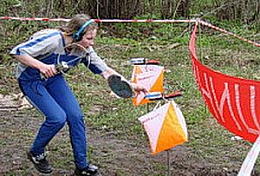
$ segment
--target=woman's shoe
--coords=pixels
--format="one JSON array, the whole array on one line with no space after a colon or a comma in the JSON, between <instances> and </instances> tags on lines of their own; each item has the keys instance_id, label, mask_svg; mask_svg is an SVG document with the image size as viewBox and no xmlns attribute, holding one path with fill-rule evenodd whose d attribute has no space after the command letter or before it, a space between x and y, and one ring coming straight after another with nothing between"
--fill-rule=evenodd
<instances>
[{"instance_id":1,"label":"woman's shoe","mask_svg":"<svg viewBox=\"0 0 260 176\"><path fill-rule=\"evenodd\" d=\"M85 168L81 169L76 168L75 171L75 175L78 176L96 176L98 173L98 167L94 165L90 164L89 165L89 166Z\"/></svg>"},{"instance_id":2,"label":"woman's shoe","mask_svg":"<svg viewBox=\"0 0 260 176\"><path fill-rule=\"evenodd\" d=\"M42 173L46 173L47 174L52 172L52 167L51 167L46 159L46 154L44 153L34 156L31 152L27 152L27 156L29 160L33 163L35 168L40 172Z\"/></svg>"}]
</instances>

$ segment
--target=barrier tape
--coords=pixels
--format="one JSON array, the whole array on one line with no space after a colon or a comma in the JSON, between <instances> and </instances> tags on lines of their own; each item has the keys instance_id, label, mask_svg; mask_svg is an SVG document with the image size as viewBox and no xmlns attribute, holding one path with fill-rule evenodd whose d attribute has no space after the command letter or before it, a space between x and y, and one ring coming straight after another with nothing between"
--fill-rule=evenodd
<instances>
[{"instance_id":1,"label":"barrier tape","mask_svg":"<svg viewBox=\"0 0 260 176\"><path fill-rule=\"evenodd\" d=\"M120 22L127 23L194 23L198 20L195 19L187 20L174 20L176 19L169 20L165 19L167 20L161 20L145 19L135 19L131 20L123 19L95 19L96 22L105 22L112 23L116 22L116 23Z\"/></svg>"},{"instance_id":2,"label":"barrier tape","mask_svg":"<svg viewBox=\"0 0 260 176\"><path fill-rule=\"evenodd\" d=\"M173 20L175 19L169 20L162 20L144 19L135 19L131 20L123 19L93 19L98 23L116 23L120 22L129 23L165 23L193 23L197 21L197 20L192 19L190 20ZM0 17L0 20L12 20L29 21L44 21L61 22L67 22L71 19L59 18L54 19L46 18L40 18L28 17L30 18L24 17Z\"/></svg>"},{"instance_id":3,"label":"barrier tape","mask_svg":"<svg viewBox=\"0 0 260 176\"><path fill-rule=\"evenodd\" d=\"M249 43L258 47L260 47L260 44L250 40L246 39L235 34L231 32L230 32L218 27L204 21L200 20L199 22L200 24L211 28L226 34L234 37L241 40Z\"/></svg>"},{"instance_id":4,"label":"barrier tape","mask_svg":"<svg viewBox=\"0 0 260 176\"><path fill-rule=\"evenodd\" d=\"M233 33L218 27L211 24L207 22L203 21L199 19L182 20L168 19L163 20L143 19L93 19L98 23L196 23L197 25L200 24L209 27L213 29L221 32L234 37L238 39L249 43L258 47L260 47L260 44L250 40L244 38L237 35ZM59 18L50 19L52 18L46 18L22 17L10 17L4 16L6 17L0 17L0 20L11 20L30 21L41 21L60 22L67 22L71 19Z\"/></svg>"},{"instance_id":5,"label":"barrier tape","mask_svg":"<svg viewBox=\"0 0 260 176\"><path fill-rule=\"evenodd\" d=\"M60 22L68 22L70 19L59 18L55 19L45 18L41 18L27 17L29 18L25 17L0 17L0 20L13 20L28 21L45 21Z\"/></svg>"}]
</instances>

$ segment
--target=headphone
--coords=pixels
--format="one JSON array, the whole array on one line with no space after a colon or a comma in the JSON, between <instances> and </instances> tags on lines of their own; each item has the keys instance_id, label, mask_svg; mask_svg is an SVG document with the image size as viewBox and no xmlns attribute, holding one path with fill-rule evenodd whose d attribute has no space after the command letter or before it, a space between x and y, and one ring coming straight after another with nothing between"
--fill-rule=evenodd
<instances>
[{"instance_id":1,"label":"headphone","mask_svg":"<svg viewBox=\"0 0 260 176\"><path fill-rule=\"evenodd\" d=\"M96 21L92 19L91 19L87 21L80 27L80 29L79 30L74 33L73 32L72 38L77 41L80 41L82 39L83 35L84 34L82 34L86 27L90 25L92 23Z\"/></svg>"}]
</instances>

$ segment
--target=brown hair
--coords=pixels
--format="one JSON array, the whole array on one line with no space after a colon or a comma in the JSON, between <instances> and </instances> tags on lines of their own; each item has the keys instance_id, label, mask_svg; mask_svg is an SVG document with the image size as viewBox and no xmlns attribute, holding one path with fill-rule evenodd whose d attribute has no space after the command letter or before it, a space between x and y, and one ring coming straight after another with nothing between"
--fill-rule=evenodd
<instances>
[{"instance_id":1,"label":"brown hair","mask_svg":"<svg viewBox=\"0 0 260 176\"><path fill-rule=\"evenodd\" d=\"M56 28L66 33L66 35L71 36L81 28L85 23L91 19L89 15L83 14L78 14L76 15L71 19L67 25L63 26L60 26ZM88 26L86 27L82 33L83 35L89 30L94 30L92 29L96 28L96 23L94 22L92 23Z\"/></svg>"}]
</instances>

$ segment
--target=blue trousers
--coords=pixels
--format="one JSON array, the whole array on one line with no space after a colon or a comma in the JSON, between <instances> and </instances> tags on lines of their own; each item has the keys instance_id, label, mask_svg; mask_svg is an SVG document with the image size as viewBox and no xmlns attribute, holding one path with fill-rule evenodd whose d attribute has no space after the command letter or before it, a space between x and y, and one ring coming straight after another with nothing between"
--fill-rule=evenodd
<instances>
[{"instance_id":1,"label":"blue trousers","mask_svg":"<svg viewBox=\"0 0 260 176\"><path fill-rule=\"evenodd\" d=\"M28 99L37 109L43 113L45 117L45 121L43 122L33 143L30 150L35 156L44 152L46 146L51 140L61 129L65 125L66 121L69 127L69 131L74 157L75 166L81 169L88 166L87 155L86 156L87 146L86 134L85 126L83 120L83 113L72 91L65 80L62 75L57 75L53 77L46 80L41 80L27 81L19 80L19 85L22 91Z\"/></svg>"}]
</instances>

